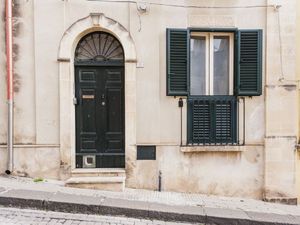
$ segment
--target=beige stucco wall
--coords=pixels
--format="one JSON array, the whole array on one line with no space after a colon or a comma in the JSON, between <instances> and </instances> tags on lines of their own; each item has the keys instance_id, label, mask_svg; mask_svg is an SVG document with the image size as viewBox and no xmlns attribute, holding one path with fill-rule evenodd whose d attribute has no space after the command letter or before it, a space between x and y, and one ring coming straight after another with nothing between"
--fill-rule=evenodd
<instances>
[{"instance_id":1,"label":"beige stucco wall","mask_svg":"<svg viewBox=\"0 0 300 225\"><path fill-rule=\"evenodd\" d=\"M298 99L300 95L299 89L300 71L300 64L297 62L300 62L300 38L296 38L296 69L298 84ZM296 149L298 150L297 157L297 169L296 173L297 181L297 192L298 202L300 199L300 155L299 148ZM296 14L297 12L296 23L296 37L299 37L300 35L300 2L298 1L297 0L296 10L297 8ZM299 143L299 138L300 134L299 131L300 123L300 115L299 100L298 103L298 145Z\"/></svg>"},{"instance_id":2,"label":"beige stucco wall","mask_svg":"<svg viewBox=\"0 0 300 225\"><path fill-rule=\"evenodd\" d=\"M298 95L296 77L295 45L296 37L296 1L273 1L269 0L267 4L279 4L283 6L277 12L272 9L268 9L267 28L267 33L266 82L266 123L265 146L265 178L264 197L268 199L277 198L296 198L296 150L295 146L297 142L298 128ZM281 45L280 42L279 33L281 37Z\"/></svg>"},{"instance_id":3,"label":"beige stucco wall","mask_svg":"<svg viewBox=\"0 0 300 225\"><path fill-rule=\"evenodd\" d=\"M35 70L38 64L34 61L37 55L35 52L35 43L37 43L35 38L34 5L34 1L28 1L19 0L14 1L13 14L14 19L13 40L14 80L14 138L15 148L14 152L15 174L25 176L37 176L53 178L57 178L60 161L59 156L59 146L57 129L58 124L57 107L53 106L58 104L55 92L57 82L55 72L49 73L46 68L38 77ZM0 114L0 149L1 161L0 165L1 173L5 172L6 166L6 156L7 122L6 87L5 52L5 2L3 1L0 6L3 17L1 24L1 44L1 59L0 103L1 107ZM45 99L39 91L42 85L47 87L42 90L49 96ZM52 107L51 109L40 105L45 102ZM52 80L56 85L48 85ZM45 79L39 83L39 78ZM40 141L45 138L48 141ZM43 57L47 58L46 53ZM50 62L46 62L48 66ZM42 128L39 124L43 124Z\"/></svg>"},{"instance_id":4,"label":"beige stucco wall","mask_svg":"<svg viewBox=\"0 0 300 225\"><path fill-rule=\"evenodd\" d=\"M64 33L73 24L93 13L103 13L106 17L118 22L129 32L135 47L137 58L135 73L136 103L131 101L125 103L137 108L131 119L136 121L136 127L131 128L137 133L128 155L126 165L126 187L153 189L158 189L158 173L162 172L162 190L170 190L255 198L296 197L295 156L294 152L297 133L297 89L286 80L295 80L295 62L293 49L295 38L294 9L296 0L280 1L254 0L250 2L243 0L164 1L173 4L196 4L200 6L231 6L281 4L282 30L285 81L280 82L278 26L276 20L277 13L273 8L193 9L148 5L149 9L148 13L138 13L136 5L127 3L101 3L96 1L74 0L70 1L52 0L16 0L15 18L18 25L14 35L16 46L15 69L16 85L15 108L15 141L18 146L15 151L15 169L17 174L50 178L66 178L68 174L61 177L62 151L71 151L69 143L64 143L60 136L62 120L60 114L62 107L60 100L61 82L59 75L62 71L57 60L59 46ZM235 147L229 147L226 151L216 152L214 148L205 149L197 148L202 152L186 153L180 146L180 110L177 105L178 99L166 96L166 28L185 28L188 27L229 27L263 29L264 35L264 52L263 83L264 89L261 97L246 98L246 145L237 152ZM4 45L0 45L0 124L0 170L5 170L6 158L6 119L5 62ZM135 146L140 144L157 145L157 161L135 161ZM183 138L186 139L186 104L183 110ZM4 35L2 31L0 41L4 44ZM0 4L0 10L4 12L4 4ZM4 23L2 19L0 26L4 31Z\"/></svg>"}]
</instances>

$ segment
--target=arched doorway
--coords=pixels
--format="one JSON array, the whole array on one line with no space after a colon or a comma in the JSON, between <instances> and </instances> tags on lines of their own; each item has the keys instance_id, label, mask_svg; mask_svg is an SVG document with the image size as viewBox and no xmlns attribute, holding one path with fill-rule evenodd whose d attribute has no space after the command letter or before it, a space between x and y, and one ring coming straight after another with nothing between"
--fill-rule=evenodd
<instances>
[{"instance_id":1,"label":"arched doorway","mask_svg":"<svg viewBox=\"0 0 300 225\"><path fill-rule=\"evenodd\" d=\"M88 34L81 39L76 47L74 60L75 70L75 100L74 98L75 110L76 150L76 168L125 168L125 107L124 84L124 52L119 40L109 33L101 31L97 31Z\"/></svg>"}]
</instances>

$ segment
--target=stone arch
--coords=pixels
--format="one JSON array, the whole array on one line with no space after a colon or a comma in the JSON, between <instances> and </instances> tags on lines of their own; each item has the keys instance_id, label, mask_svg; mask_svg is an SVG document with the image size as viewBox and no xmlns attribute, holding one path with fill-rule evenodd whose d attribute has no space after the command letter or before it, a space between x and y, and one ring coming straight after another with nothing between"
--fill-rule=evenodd
<instances>
[{"instance_id":1,"label":"stone arch","mask_svg":"<svg viewBox=\"0 0 300 225\"><path fill-rule=\"evenodd\" d=\"M60 158L61 163L60 176L61 179L67 179L75 169L75 108L73 103L74 97L74 55L76 47L81 38L87 34L96 31L104 31L110 33L119 40L122 45L124 52L125 86L125 155L126 153L125 165L126 169L130 167L130 161L135 157L136 135L136 63L137 61L134 43L128 31L118 22L105 16L103 13L93 13L86 17L78 20L69 27L64 33L59 44L58 53L59 81L59 99L60 103L59 107L60 119Z\"/></svg>"},{"instance_id":2,"label":"stone arch","mask_svg":"<svg viewBox=\"0 0 300 225\"><path fill-rule=\"evenodd\" d=\"M127 61L131 62L132 61L136 62L136 52L135 48L134 43L129 33L126 28L116 21L112 19L107 17L101 13L94 13L84 18L80 19L71 25L64 33L60 42L58 53L58 61L64 60L71 60L74 54L74 50L76 47L80 39L85 35L91 32L96 31L105 31L115 36L121 43L124 49L125 62Z\"/></svg>"}]
</instances>

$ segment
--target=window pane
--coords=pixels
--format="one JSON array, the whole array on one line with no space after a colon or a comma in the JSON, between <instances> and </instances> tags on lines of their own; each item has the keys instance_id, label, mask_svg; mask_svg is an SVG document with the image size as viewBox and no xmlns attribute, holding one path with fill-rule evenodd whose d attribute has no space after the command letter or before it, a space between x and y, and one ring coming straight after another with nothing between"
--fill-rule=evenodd
<instances>
[{"instance_id":1,"label":"window pane","mask_svg":"<svg viewBox=\"0 0 300 225\"><path fill-rule=\"evenodd\" d=\"M213 93L215 95L228 95L229 93L229 57L230 59L229 52L229 37L227 36L215 36L214 39L214 73L213 84L214 88Z\"/></svg>"},{"instance_id":2,"label":"window pane","mask_svg":"<svg viewBox=\"0 0 300 225\"><path fill-rule=\"evenodd\" d=\"M190 49L191 55L190 64L191 62L190 75L190 79L191 95L205 95L206 93L206 86L205 69L206 61L205 57L206 51L206 42L205 37L196 37L191 39L191 44Z\"/></svg>"}]
</instances>

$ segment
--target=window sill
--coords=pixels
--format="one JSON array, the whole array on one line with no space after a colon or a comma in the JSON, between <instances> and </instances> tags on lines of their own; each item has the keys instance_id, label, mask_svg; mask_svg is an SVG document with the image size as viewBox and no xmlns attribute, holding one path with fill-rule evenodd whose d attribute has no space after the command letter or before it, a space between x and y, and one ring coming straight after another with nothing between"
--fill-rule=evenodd
<instances>
[{"instance_id":1,"label":"window sill","mask_svg":"<svg viewBox=\"0 0 300 225\"><path fill-rule=\"evenodd\" d=\"M225 145L221 146L222 145L218 146L181 146L180 148L181 152L188 153L205 152L240 152L244 151L246 146L235 146Z\"/></svg>"}]
</instances>

